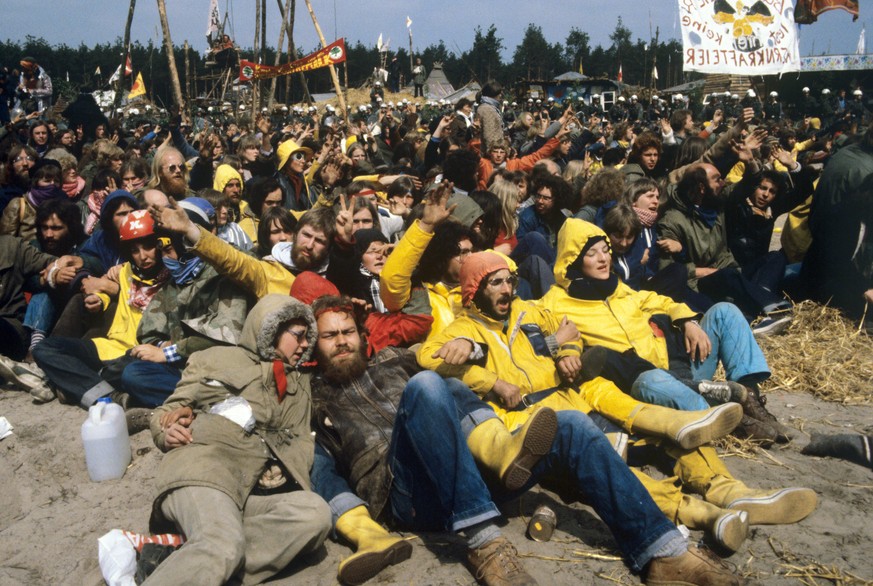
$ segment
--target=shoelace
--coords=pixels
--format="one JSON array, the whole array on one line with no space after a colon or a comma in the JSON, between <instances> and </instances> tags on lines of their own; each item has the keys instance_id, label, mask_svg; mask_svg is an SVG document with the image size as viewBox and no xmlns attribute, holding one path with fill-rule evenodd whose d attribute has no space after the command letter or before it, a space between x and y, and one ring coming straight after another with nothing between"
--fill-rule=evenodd
<instances>
[{"instance_id":1,"label":"shoelace","mask_svg":"<svg viewBox=\"0 0 873 586\"><path fill-rule=\"evenodd\" d=\"M480 565L476 575L477 580L481 579L484 575L486 569L494 558L497 557L500 564L504 569L507 576L511 576L519 574L524 571L517 559L517 549L509 542L507 541L502 544L484 560Z\"/></svg>"}]
</instances>

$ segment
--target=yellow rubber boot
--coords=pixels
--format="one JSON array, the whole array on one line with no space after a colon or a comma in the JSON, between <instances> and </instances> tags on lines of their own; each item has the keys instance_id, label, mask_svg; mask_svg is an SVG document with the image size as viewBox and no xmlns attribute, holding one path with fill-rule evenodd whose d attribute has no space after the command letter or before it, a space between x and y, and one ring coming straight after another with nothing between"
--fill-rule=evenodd
<instances>
[{"instance_id":1,"label":"yellow rubber boot","mask_svg":"<svg viewBox=\"0 0 873 586\"><path fill-rule=\"evenodd\" d=\"M704 500L721 508L746 511L749 515L749 523L753 525L768 524L791 524L801 520L813 512L817 505L817 496L813 490L807 488L761 489L751 489L739 480L735 479L713 449L709 447L702 447L694 451L680 452L674 448L667 451L676 459L674 473L681 478L686 489L703 496Z\"/></svg>"},{"instance_id":2,"label":"yellow rubber boot","mask_svg":"<svg viewBox=\"0 0 873 586\"><path fill-rule=\"evenodd\" d=\"M632 431L639 434L668 439L685 449L692 449L727 435L740 423L743 414L741 405L733 403L727 403L710 409L699 411L682 411L649 404L640 405L631 416Z\"/></svg>"},{"instance_id":3,"label":"yellow rubber boot","mask_svg":"<svg viewBox=\"0 0 873 586\"><path fill-rule=\"evenodd\" d=\"M748 536L749 526L748 514L744 511L725 510L700 499L684 495L677 512L677 522L686 525L689 529L702 530L721 547L733 552L737 551Z\"/></svg>"},{"instance_id":4,"label":"yellow rubber boot","mask_svg":"<svg viewBox=\"0 0 873 586\"><path fill-rule=\"evenodd\" d=\"M505 425L500 419L494 418L489 419L474 428L467 439L468 446L475 460L488 471L498 478L506 489L512 491L520 489L530 478L531 470L551 449L557 429L557 419L554 409L543 407L534 412L520 429L513 433L509 432Z\"/></svg>"},{"instance_id":5,"label":"yellow rubber boot","mask_svg":"<svg viewBox=\"0 0 873 586\"><path fill-rule=\"evenodd\" d=\"M341 515L336 521L336 532L356 547L356 553L341 562L338 571L338 579L342 584L357 585L363 583L379 573L385 567L405 561L411 556L412 546L409 542L393 535L373 520L364 506L358 506Z\"/></svg>"},{"instance_id":6,"label":"yellow rubber boot","mask_svg":"<svg viewBox=\"0 0 873 586\"><path fill-rule=\"evenodd\" d=\"M738 510L748 513L750 523L755 525L776 524L793 524L805 518L814 511L817 505L817 495L812 489L799 487L776 489L751 489L739 480L723 476L716 476L712 480L704 497L707 501L725 509Z\"/></svg>"}]
</instances>

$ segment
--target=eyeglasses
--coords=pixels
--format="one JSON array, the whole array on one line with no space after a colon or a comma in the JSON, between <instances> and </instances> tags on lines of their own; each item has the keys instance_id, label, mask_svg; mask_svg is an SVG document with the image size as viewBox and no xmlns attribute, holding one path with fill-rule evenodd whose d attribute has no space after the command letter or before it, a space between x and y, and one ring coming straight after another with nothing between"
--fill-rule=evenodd
<instances>
[{"instance_id":1,"label":"eyeglasses","mask_svg":"<svg viewBox=\"0 0 873 586\"><path fill-rule=\"evenodd\" d=\"M13 161L14 163L31 162L35 162L35 158L31 156L27 155L23 155L16 157Z\"/></svg>"},{"instance_id":2,"label":"eyeglasses","mask_svg":"<svg viewBox=\"0 0 873 586\"><path fill-rule=\"evenodd\" d=\"M172 173L181 172L183 167L180 165L176 164L173 164L162 167Z\"/></svg>"},{"instance_id":3,"label":"eyeglasses","mask_svg":"<svg viewBox=\"0 0 873 586\"><path fill-rule=\"evenodd\" d=\"M534 196L534 199L540 201L551 201L554 199L553 196L549 195L542 194L538 194Z\"/></svg>"},{"instance_id":4,"label":"eyeglasses","mask_svg":"<svg viewBox=\"0 0 873 586\"><path fill-rule=\"evenodd\" d=\"M518 277L514 275L509 276L504 278L495 278L487 280L487 286L497 289L501 287L505 284L508 284L514 289L518 283Z\"/></svg>"},{"instance_id":5,"label":"eyeglasses","mask_svg":"<svg viewBox=\"0 0 873 586\"><path fill-rule=\"evenodd\" d=\"M292 154L291 158L296 161L304 160L306 158L306 154L302 151L299 151Z\"/></svg>"},{"instance_id":6,"label":"eyeglasses","mask_svg":"<svg viewBox=\"0 0 873 586\"><path fill-rule=\"evenodd\" d=\"M295 337L298 343L302 343L306 339L307 329L296 329L289 328L285 330L285 331Z\"/></svg>"}]
</instances>

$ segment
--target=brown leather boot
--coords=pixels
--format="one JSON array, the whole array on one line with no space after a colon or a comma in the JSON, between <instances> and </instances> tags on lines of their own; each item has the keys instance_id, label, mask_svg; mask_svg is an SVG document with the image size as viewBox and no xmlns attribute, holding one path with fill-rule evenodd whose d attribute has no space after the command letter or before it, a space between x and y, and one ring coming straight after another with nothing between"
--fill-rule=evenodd
<instances>
[{"instance_id":1,"label":"brown leather boot","mask_svg":"<svg viewBox=\"0 0 873 586\"><path fill-rule=\"evenodd\" d=\"M769 425L776 433L775 441L779 443L787 443L792 439L794 432L779 422L765 407L766 400L761 395L759 389L752 387L748 387L747 399L741 403L744 414L756 420Z\"/></svg>"},{"instance_id":2,"label":"brown leather boot","mask_svg":"<svg viewBox=\"0 0 873 586\"><path fill-rule=\"evenodd\" d=\"M777 441L779 434L770 424L759 420L744 414L740 423L731 434L742 439L748 438L762 441L762 447L768 448Z\"/></svg>"},{"instance_id":3,"label":"brown leather boot","mask_svg":"<svg viewBox=\"0 0 873 586\"><path fill-rule=\"evenodd\" d=\"M717 558L711 552L706 552L691 544L687 552L678 556L653 559L648 566L645 583L650 586L684 585L707 586L739 586L741 582L740 578L734 574Z\"/></svg>"},{"instance_id":4,"label":"brown leather boot","mask_svg":"<svg viewBox=\"0 0 873 586\"><path fill-rule=\"evenodd\" d=\"M475 577L478 582L486 586L534 586L538 583L526 572L518 557L517 550L506 538L500 536L490 541L481 547L469 550L468 555L468 561Z\"/></svg>"}]
</instances>

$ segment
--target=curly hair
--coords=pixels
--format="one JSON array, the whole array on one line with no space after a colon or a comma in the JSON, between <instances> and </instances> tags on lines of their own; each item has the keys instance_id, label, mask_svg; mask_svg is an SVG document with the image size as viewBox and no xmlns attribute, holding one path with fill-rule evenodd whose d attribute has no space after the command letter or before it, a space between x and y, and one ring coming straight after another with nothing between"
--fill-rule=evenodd
<instances>
[{"instance_id":1,"label":"curly hair","mask_svg":"<svg viewBox=\"0 0 873 586\"><path fill-rule=\"evenodd\" d=\"M433 283L438 282L442 279L448 268L450 261L460 253L459 243L463 240L469 240L473 243L477 242L477 236L473 230L455 221L447 221L438 225L434 231L434 235L421 257L428 262L420 263L417 270L417 274L421 281Z\"/></svg>"},{"instance_id":2,"label":"curly hair","mask_svg":"<svg viewBox=\"0 0 873 586\"><path fill-rule=\"evenodd\" d=\"M620 170L605 168L594 175L584 186L581 193L581 201L582 205L591 205L598 208L605 203L609 201L615 201L619 199L624 191L625 187L625 179L624 175Z\"/></svg>"}]
</instances>

